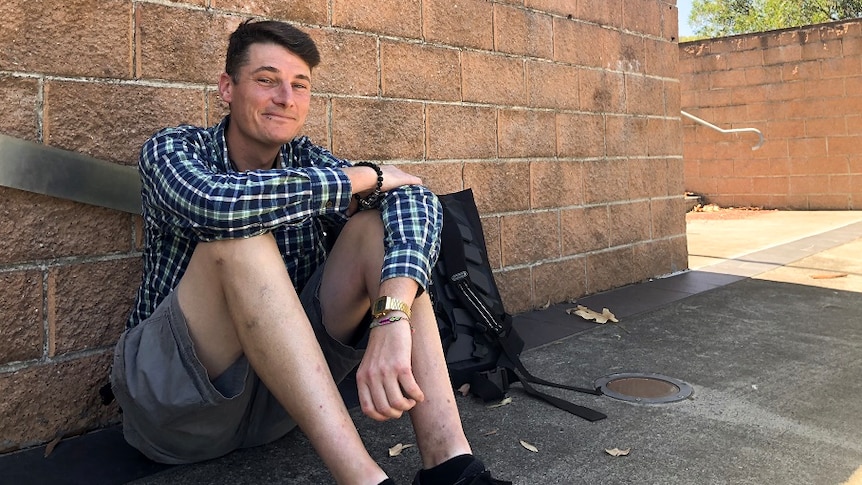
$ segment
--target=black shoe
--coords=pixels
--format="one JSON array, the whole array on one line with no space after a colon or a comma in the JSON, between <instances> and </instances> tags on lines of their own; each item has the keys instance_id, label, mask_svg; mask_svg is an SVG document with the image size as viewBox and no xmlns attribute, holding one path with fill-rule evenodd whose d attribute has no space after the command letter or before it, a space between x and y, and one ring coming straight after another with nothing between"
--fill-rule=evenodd
<instances>
[{"instance_id":1,"label":"black shoe","mask_svg":"<svg viewBox=\"0 0 862 485\"><path fill-rule=\"evenodd\" d=\"M475 459L462 473L453 485L512 485L513 482L494 479L481 461ZM420 476L417 472L412 485L440 485L438 484L427 484L420 482Z\"/></svg>"}]
</instances>

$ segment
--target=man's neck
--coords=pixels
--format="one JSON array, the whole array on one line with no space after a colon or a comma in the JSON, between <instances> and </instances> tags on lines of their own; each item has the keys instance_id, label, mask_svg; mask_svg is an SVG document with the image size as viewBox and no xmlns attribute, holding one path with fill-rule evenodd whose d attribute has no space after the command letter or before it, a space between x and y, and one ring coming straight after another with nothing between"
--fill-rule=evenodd
<instances>
[{"instance_id":1,"label":"man's neck","mask_svg":"<svg viewBox=\"0 0 862 485\"><path fill-rule=\"evenodd\" d=\"M281 146L272 147L268 146L263 146L247 139L240 134L231 130L229 126L225 135L229 157L238 171L243 171L266 170L274 168L278 156L280 152Z\"/></svg>"}]
</instances>

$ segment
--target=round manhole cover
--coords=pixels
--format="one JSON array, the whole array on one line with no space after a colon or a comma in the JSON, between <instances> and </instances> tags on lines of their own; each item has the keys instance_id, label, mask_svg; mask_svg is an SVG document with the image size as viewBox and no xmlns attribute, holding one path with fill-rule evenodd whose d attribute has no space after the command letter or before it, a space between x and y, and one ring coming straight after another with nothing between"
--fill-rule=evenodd
<instances>
[{"instance_id":1,"label":"round manhole cover","mask_svg":"<svg viewBox=\"0 0 862 485\"><path fill-rule=\"evenodd\" d=\"M677 379L658 374L648 373L619 373L597 379L594 385L606 395L616 399L632 402L654 404L676 402L690 397L694 391L691 386Z\"/></svg>"}]
</instances>

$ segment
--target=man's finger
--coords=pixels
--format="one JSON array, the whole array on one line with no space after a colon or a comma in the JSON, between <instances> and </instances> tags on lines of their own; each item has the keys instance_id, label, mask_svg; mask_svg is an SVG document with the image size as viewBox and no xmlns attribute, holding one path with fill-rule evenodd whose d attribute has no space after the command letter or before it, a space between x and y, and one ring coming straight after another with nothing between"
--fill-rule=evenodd
<instances>
[{"instance_id":1,"label":"man's finger","mask_svg":"<svg viewBox=\"0 0 862 485\"><path fill-rule=\"evenodd\" d=\"M384 421L389 418L379 413L376 408L368 386L364 385L359 385L357 389L361 408L364 414L370 418L379 421Z\"/></svg>"},{"instance_id":2,"label":"man's finger","mask_svg":"<svg viewBox=\"0 0 862 485\"><path fill-rule=\"evenodd\" d=\"M424 393L416 381L411 371L411 373L399 375L399 381L400 387L403 391L403 395L414 401L414 404L419 403L424 401Z\"/></svg>"}]
</instances>

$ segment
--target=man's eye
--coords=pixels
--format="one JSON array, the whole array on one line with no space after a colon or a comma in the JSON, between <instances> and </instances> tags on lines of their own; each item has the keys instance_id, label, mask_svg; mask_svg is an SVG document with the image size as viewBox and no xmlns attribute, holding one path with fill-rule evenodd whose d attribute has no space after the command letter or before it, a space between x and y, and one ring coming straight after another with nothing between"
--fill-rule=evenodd
<instances>
[{"instance_id":1,"label":"man's eye","mask_svg":"<svg viewBox=\"0 0 862 485\"><path fill-rule=\"evenodd\" d=\"M274 82L270 79L266 78L259 78L258 81L259 83L264 84L271 84Z\"/></svg>"},{"instance_id":2,"label":"man's eye","mask_svg":"<svg viewBox=\"0 0 862 485\"><path fill-rule=\"evenodd\" d=\"M295 84L293 85L294 89L302 90L309 89L309 88L307 85L303 84Z\"/></svg>"}]
</instances>

